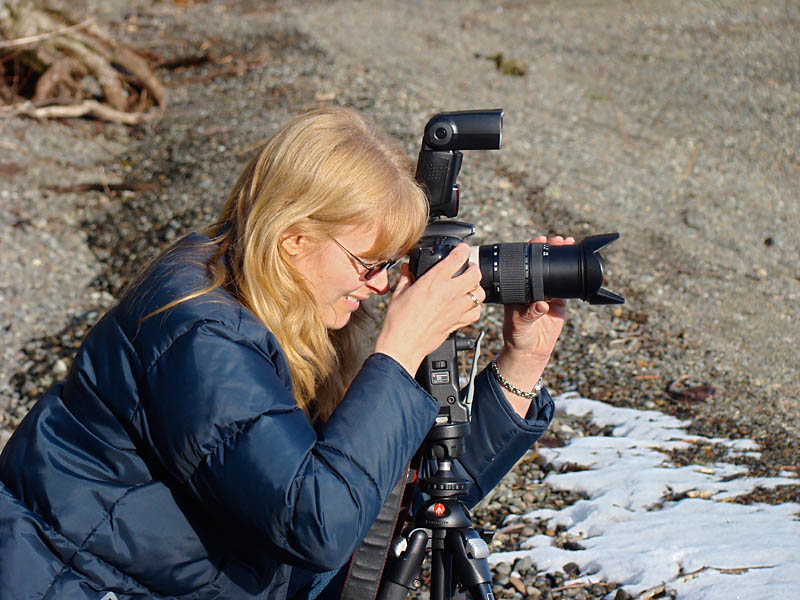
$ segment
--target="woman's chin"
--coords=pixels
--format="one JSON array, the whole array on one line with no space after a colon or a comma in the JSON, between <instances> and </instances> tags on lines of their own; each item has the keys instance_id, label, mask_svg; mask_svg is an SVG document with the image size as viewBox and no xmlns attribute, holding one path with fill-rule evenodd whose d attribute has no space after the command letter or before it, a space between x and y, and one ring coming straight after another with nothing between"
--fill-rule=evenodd
<instances>
[{"instance_id":1,"label":"woman's chin","mask_svg":"<svg viewBox=\"0 0 800 600\"><path fill-rule=\"evenodd\" d=\"M326 322L326 327L330 330L337 330L343 328L349 322L352 311L336 310Z\"/></svg>"}]
</instances>

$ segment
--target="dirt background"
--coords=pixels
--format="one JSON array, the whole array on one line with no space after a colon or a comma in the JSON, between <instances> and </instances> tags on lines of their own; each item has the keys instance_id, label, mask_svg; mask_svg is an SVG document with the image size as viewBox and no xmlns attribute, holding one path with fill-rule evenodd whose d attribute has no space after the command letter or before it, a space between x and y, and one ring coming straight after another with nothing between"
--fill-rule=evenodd
<instances>
[{"instance_id":1,"label":"dirt background","mask_svg":"<svg viewBox=\"0 0 800 600\"><path fill-rule=\"evenodd\" d=\"M91 121L41 122L18 118L0 120L0 445L44 388L65 373L78 342L134 271L170 240L212 218L246 160L276 127L292 115L322 101L362 109L416 154L425 122L437 111L503 107L505 116L502 151L464 153L461 219L476 224L475 243L524 240L537 233L588 234L619 230L622 238L605 251L608 287L628 299L623 307L589 307L573 301L568 326L546 378L554 392L573 390L608 402L664 410L690 419L699 434L755 438L765 449L752 471L773 474L796 466L800 447L798 361L800 289L800 4L787 1L680 2L588 0L565 2L411 1L193 2L111 1L95 12L118 38L149 54L169 89L169 107L164 119L134 128ZM146 183L146 190L63 193L53 187L83 183L119 184ZM483 323L496 350L500 309L488 306ZM166 61L207 56L192 67L167 67Z\"/></svg>"}]
</instances>

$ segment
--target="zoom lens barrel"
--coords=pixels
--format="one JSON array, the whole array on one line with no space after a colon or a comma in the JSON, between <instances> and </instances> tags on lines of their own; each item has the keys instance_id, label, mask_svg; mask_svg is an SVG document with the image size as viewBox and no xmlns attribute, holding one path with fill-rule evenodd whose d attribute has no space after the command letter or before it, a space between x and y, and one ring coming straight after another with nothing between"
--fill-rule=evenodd
<instances>
[{"instance_id":1,"label":"zoom lens barrel","mask_svg":"<svg viewBox=\"0 0 800 600\"><path fill-rule=\"evenodd\" d=\"M579 298L591 304L624 304L623 298L601 287L603 283L603 261L598 251L618 238L618 232L589 236L577 244L556 246L544 243L503 243L479 246L478 261L482 275L481 286L486 293L485 302L506 304L515 303L525 303L556 298Z\"/></svg>"}]
</instances>

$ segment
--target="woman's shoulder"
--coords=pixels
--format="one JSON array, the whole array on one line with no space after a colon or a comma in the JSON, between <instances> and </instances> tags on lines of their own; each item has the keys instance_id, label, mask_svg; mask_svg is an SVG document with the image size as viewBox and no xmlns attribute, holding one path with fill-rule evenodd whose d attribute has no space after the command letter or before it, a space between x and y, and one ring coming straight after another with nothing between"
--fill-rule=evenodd
<instances>
[{"instance_id":1,"label":"woman's shoulder","mask_svg":"<svg viewBox=\"0 0 800 600\"><path fill-rule=\"evenodd\" d=\"M211 283L208 266L217 249L211 240L199 234L188 234L164 253L126 293L115 310L114 318L137 350L144 362L148 362L146 355L156 356L164 352L178 338L201 329L215 336L249 345L269 355L280 353L276 340L261 322L229 292L223 286L197 295L207 289Z\"/></svg>"}]
</instances>

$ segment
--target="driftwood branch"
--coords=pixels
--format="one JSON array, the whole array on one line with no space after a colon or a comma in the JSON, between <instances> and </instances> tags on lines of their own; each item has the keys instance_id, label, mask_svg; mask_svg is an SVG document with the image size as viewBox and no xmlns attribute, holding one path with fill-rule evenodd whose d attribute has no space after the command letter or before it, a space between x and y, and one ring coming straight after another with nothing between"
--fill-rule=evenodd
<instances>
[{"instance_id":1,"label":"driftwood branch","mask_svg":"<svg viewBox=\"0 0 800 600\"><path fill-rule=\"evenodd\" d=\"M94 21L94 17L91 17L78 24L66 27L56 31L30 36L9 40L4 40L0 41L0 50L9 49L20 48L36 44L48 39L60 36L68 32L83 29Z\"/></svg>"},{"instance_id":2,"label":"driftwood branch","mask_svg":"<svg viewBox=\"0 0 800 600\"><path fill-rule=\"evenodd\" d=\"M129 182L111 183L100 183L96 182L63 186L47 186L47 189L60 193L72 193L90 191L110 192L125 191L154 191L160 189L160 185L155 182L127 181Z\"/></svg>"},{"instance_id":3,"label":"driftwood branch","mask_svg":"<svg viewBox=\"0 0 800 600\"><path fill-rule=\"evenodd\" d=\"M148 112L131 113L118 110L94 100L86 100L79 103L70 105L55 105L39 107L28 101L5 107L0 108L0 116L10 117L22 115L38 119L59 118L72 118L90 115L103 120L131 125L139 124L163 115L161 110L152 110Z\"/></svg>"}]
</instances>

